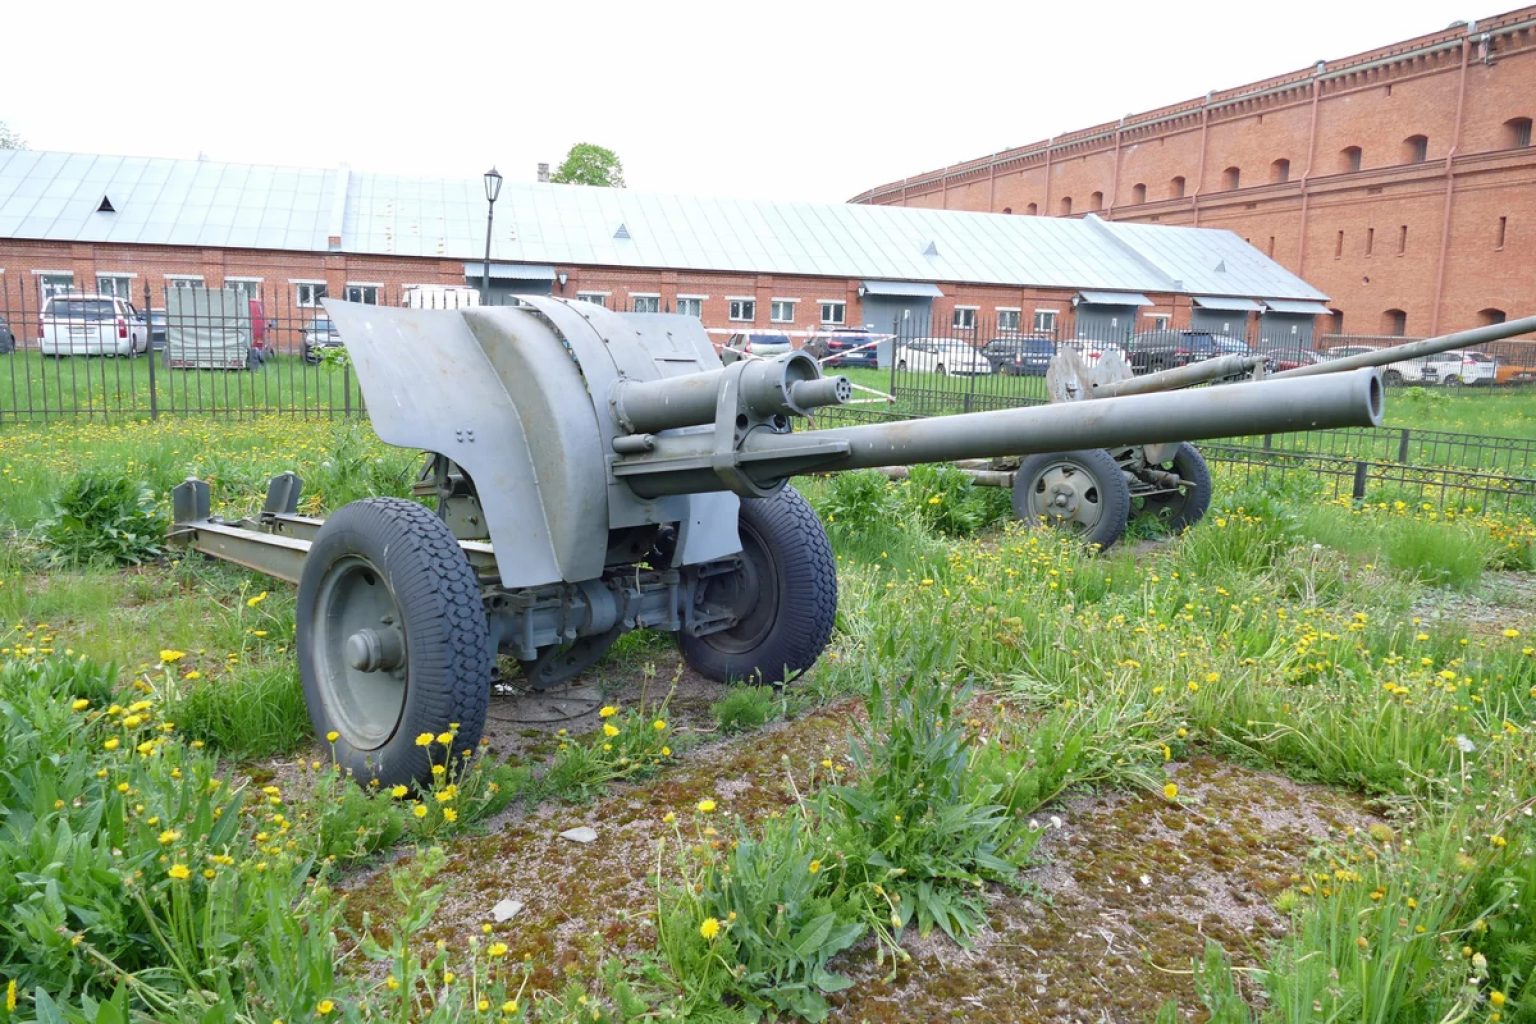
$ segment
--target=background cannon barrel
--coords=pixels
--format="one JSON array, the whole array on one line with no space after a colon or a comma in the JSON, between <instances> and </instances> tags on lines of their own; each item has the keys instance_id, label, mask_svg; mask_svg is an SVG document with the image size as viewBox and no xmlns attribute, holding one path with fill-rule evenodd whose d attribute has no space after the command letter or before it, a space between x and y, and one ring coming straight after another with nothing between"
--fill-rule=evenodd
<instances>
[{"instance_id":1,"label":"background cannon barrel","mask_svg":"<svg viewBox=\"0 0 1536 1024\"><path fill-rule=\"evenodd\" d=\"M1274 374L1272 378L1294 378L1341 372L1364 367L1380 367L1391 363L1485 343L1502 340L1521 334L1536 331L1536 316L1532 316L1479 327L1325 362L1300 366Z\"/></svg>"},{"instance_id":2,"label":"background cannon barrel","mask_svg":"<svg viewBox=\"0 0 1536 1024\"><path fill-rule=\"evenodd\" d=\"M1228 354L1152 373L1095 386L1088 397L1101 398L1132 395L1179 389L1202 383L1248 374L1265 360L1265 356Z\"/></svg>"}]
</instances>

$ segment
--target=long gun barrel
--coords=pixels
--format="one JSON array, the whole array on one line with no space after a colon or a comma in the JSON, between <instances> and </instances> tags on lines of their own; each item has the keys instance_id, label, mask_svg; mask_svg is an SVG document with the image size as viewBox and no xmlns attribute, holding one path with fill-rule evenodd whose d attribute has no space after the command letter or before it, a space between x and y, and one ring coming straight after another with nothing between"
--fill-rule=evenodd
<instances>
[{"instance_id":1,"label":"long gun barrel","mask_svg":"<svg viewBox=\"0 0 1536 1024\"><path fill-rule=\"evenodd\" d=\"M1526 317L1497 324L1487 325L1449 334L1407 343L1340 359L1296 367L1273 375L1277 378L1293 378L1340 372L1363 367L1380 367L1391 363L1510 338L1520 334L1536 331L1536 317Z\"/></svg>"}]
</instances>

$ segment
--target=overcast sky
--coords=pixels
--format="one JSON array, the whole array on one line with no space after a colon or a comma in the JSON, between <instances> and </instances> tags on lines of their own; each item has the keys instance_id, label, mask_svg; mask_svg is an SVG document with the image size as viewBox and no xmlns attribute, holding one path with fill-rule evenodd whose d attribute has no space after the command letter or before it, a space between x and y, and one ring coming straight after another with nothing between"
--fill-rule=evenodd
<instances>
[{"instance_id":1,"label":"overcast sky","mask_svg":"<svg viewBox=\"0 0 1536 1024\"><path fill-rule=\"evenodd\" d=\"M1264 5L1217 0L1123 3L1008 2L872 3L790 0L751 4L672 2L368 2L321 0L223 4L79 0L61 7L35 2L8 5L0 70L0 117L34 149L193 158L443 176L476 177L493 164L510 180L534 180L537 161L557 165L574 142L595 142L619 153L631 189L838 202L870 187L944 165L1354 53L1516 7L1466 7L1467 0L1300 0Z\"/></svg>"}]
</instances>

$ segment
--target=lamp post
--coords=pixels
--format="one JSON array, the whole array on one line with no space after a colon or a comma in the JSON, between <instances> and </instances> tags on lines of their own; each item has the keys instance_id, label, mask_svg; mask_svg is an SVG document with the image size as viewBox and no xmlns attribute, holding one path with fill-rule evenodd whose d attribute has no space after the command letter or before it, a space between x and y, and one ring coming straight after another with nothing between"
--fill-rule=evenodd
<instances>
[{"instance_id":1,"label":"lamp post","mask_svg":"<svg viewBox=\"0 0 1536 1024\"><path fill-rule=\"evenodd\" d=\"M488 204L485 257L482 269L482 283L481 292L483 304L489 304L489 269L491 254L492 226L494 210L494 204L498 197L502 183L502 177L493 166L483 177L486 197Z\"/></svg>"}]
</instances>

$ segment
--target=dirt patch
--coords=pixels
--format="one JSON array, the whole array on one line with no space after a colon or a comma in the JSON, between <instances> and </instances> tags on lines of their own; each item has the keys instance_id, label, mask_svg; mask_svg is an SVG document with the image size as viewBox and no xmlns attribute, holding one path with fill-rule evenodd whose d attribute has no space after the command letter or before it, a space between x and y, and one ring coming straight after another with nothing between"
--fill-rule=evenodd
<instances>
[{"instance_id":1,"label":"dirt patch","mask_svg":"<svg viewBox=\"0 0 1536 1024\"><path fill-rule=\"evenodd\" d=\"M1506 628L1518 628L1527 635L1536 632L1536 572L1486 572L1476 587L1467 593L1437 588L1423 588L1412 609L1412 615L1428 622L1448 622L1474 635L1497 636Z\"/></svg>"},{"instance_id":2,"label":"dirt patch","mask_svg":"<svg viewBox=\"0 0 1536 1024\"><path fill-rule=\"evenodd\" d=\"M1271 907L1272 898L1289 885L1312 847L1375 821L1358 798L1205 759L1168 767L1180 790L1176 804L1152 794L1105 794L1077 798L1037 818L1050 829L1037 851L1042 865L1024 873L1025 892L994 891L989 895L991 928L967 951L940 937L907 943L912 959L891 980L866 950L846 967L857 983L840 997L833 1019L847 1021L1090 1022L1149 1021L1167 999L1177 999L1190 1020L1197 1002L1190 965L1202 955L1207 937L1217 941L1240 966L1258 964L1268 941L1284 933L1287 921Z\"/></svg>"}]
</instances>

